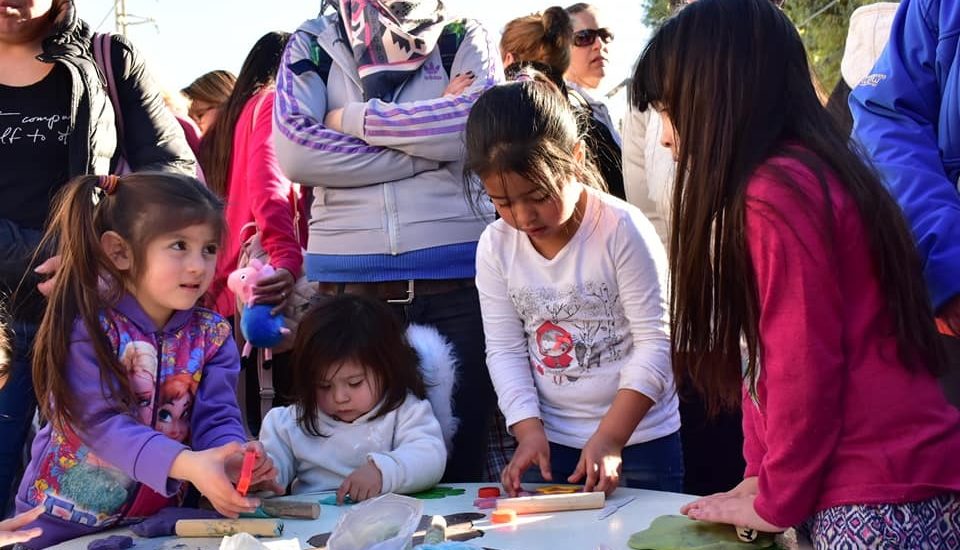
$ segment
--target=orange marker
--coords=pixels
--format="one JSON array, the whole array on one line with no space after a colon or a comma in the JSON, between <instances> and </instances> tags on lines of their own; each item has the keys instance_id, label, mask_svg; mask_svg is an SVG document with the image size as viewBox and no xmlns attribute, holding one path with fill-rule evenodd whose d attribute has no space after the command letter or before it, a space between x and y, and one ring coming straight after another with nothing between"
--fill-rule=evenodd
<instances>
[{"instance_id":1,"label":"orange marker","mask_svg":"<svg viewBox=\"0 0 960 550\"><path fill-rule=\"evenodd\" d=\"M251 449L246 451L242 465L240 478L237 486L237 490L242 496L246 496L248 490L252 479L253 471L256 458L256 454L254 450Z\"/></svg>"},{"instance_id":2,"label":"orange marker","mask_svg":"<svg viewBox=\"0 0 960 550\"><path fill-rule=\"evenodd\" d=\"M491 519L492 523L498 524L503 523L509 523L516 520L517 514L515 510L509 509L495 509L491 514Z\"/></svg>"}]
</instances>

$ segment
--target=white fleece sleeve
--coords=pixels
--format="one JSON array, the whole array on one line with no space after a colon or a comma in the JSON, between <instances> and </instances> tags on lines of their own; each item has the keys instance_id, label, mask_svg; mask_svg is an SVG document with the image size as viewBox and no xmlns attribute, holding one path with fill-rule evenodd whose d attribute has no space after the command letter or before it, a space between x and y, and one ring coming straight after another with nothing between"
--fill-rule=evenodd
<instances>
[{"instance_id":1,"label":"white fleece sleeve","mask_svg":"<svg viewBox=\"0 0 960 550\"><path fill-rule=\"evenodd\" d=\"M498 223L487 227L479 240L476 264L476 284L479 293L486 346L487 365L493 385L497 394L499 406L505 417L507 428L524 419L541 417L538 394L531 371L527 338L522 321L508 295L506 275L495 251L503 244L496 242L498 232L514 230L504 228L504 224Z\"/></svg>"},{"instance_id":2,"label":"white fleece sleeve","mask_svg":"<svg viewBox=\"0 0 960 550\"><path fill-rule=\"evenodd\" d=\"M348 104L344 108L342 121L344 132L362 139L369 144L399 150L411 155L443 162L457 161L463 157L463 135L471 107L479 96L488 88L503 81L503 70L497 48L486 30L477 21L467 21L467 30L452 65L450 77L472 71L476 78L473 85L459 95L409 102L389 103L376 99Z\"/></svg>"},{"instance_id":3,"label":"white fleece sleeve","mask_svg":"<svg viewBox=\"0 0 960 550\"><path fill-rule=\"evenodd\" d=\"M339 187L359 187L407 178L422 172L437 169L440 162L410 155L398 150L373 145L359 138L329 129L323 123L327 110L326 84L317 72L311 69L311 48L315 47L315 36L298 30L293 36L286 47L277 76L277 89L274 112L274 129L273 136L277 159L284 174L291 180L308 186Z\"/></svg>"},{"instance_id":4,"label":"white fleece sleeve","mask_svg":"<svg viewBox=\"0 0 960 550\"><path fill-rule=\"evenodd\" d=\"M623 307L628 320L633 341L633 351L621 370L619 388L634 390L657 402L669 396L674 390L671 361L667 285L667 261L664 249L651 223L640 215L634 214L619 221L614 248L617 282Z\"/></svg>"},{"instance_id":5,"label":"white fleece sleeve","mask_svg":"<svg viewBox=\"0 0 960 550\"><path fill-rule=\"evenodd\" d=\"M297 430L295 419L291 414L291 407L280 407L270 410L263 420L259 435L260 441L277 470L277 483L286 488L293 480L296 474L296 459L293 453L291 437L291 430Z\"/></svg>"},{"instance_id":6,"label":"white fleece sleeve","mask_svg":"<svg viewBox=\"0 0 960 550\"><path fill-rule=\"evenodd\" d=\"M369 453L368 458L374 462L382 474L382 493L412 493L427 489L435 485L441 479L446 465L447 453L439 423L434 415L429 401L419 399L409 394L397 412L393 451Z\"/></svg>"}]
</instances>

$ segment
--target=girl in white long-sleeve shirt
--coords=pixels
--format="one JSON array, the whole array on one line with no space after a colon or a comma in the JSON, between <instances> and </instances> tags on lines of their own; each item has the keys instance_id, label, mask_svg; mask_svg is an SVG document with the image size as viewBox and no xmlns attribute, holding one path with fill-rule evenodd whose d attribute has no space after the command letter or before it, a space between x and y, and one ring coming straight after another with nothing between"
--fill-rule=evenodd
<instances>
[{"instance_id":1,"label":"girl in white long-sleeve shirt","mask_svg":"<svg viewBox=\"0 0 960 550\"><path fill-rule=\"evenodd\" d=\"M536 472L526 472L536 464L543 479L585 480L586 490L612 491L620 485L680 492L683 474L676 395L671 370L666 289L666 255L652 225L635 207L592 188L599 178L586 161L573 114L555 87L537 74L524 80L490 89L476 103L467 123L468 169L480 178L501 219L490 225L479 239L476 284L480 293L489 370L508 426L518 440L518 449L500 477L511 495L520 489L520 480L537 481Z\"/></svg>"},{"instance_id":2,"label":"girl in white long-sleeve shirt","mask_svg":"<svg viewBox=\"0 0 960 550\"><path fill-rule=\"evenodd\" d=\"M279 485L286 486L291 483L294 494L337 489L338 503L349 497L356 502L388 492L411 493L430 488L439 481L444 471L447 453L440 425L426 396L424 380L418 368L418 356L406 338L400 321L383 303L355 295L344 294L327 299L306 313L299 324L293 352L295 404L271 410L265 417L260 434L261 442L277 468Z\"/></svg>"}]
</instances>

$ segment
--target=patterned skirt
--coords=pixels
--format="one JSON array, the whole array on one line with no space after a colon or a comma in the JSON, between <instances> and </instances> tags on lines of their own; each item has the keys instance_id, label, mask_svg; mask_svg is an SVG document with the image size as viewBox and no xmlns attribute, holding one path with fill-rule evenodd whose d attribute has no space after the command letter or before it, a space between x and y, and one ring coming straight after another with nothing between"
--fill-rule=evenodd
<instances>
[{"instance_id":1,"label":"patterned skirt","mask_svg":"<svg viewBox=\"0 0 960 550\"><path fill-rule=\"evenodd\" d=\"M803 525L802 531L807 532L816 550L837 549L960 550L960 495L946 494L923 501L901 504L861 505L849 505L830 508L817 513Z\"/></svg>"}]
</instances>

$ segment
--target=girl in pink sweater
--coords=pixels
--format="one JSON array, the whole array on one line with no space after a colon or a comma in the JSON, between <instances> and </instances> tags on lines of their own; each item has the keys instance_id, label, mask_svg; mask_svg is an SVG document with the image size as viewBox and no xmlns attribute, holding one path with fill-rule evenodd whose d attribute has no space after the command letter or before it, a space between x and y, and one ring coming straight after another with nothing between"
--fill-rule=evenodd
<instances>
[{"instance_id":1,"label":"girl in pink sweater","mask_svg":"<svg viewBox=\"0 0 960 550\"><path fill-rule=\"evenodd\" d=\"M272 141L272 123L275 92L273 86L283 50L289 38L287 33L271 32L261 37L248 54L231 95L218 119L204 137L201 147L200 159L209 187L226 201L227 236L210 292L216 312L229 317L235 313L236 297L226 287L227 276L237 267L241 246L255 228L260 231L262 244L278 274L260 281L256 293L256 303L283 305L302 272L304 242L299 241L297 235L306 235L305 216L302 211L299 188L284 177L277 164ZM303 227L295 228L295 223L301 223Z\"/></svg>"},{"instance_id":2,"label":"girl in pink sweater","mask_svg":"<svg viewBox=\"0 0 960 550\"><path fill-rule=\"evenodd\" d=\"M674 371L677 382L689 381L713 411L743 403L745 480L731 491L698 499L681 510L693 519L774 531L802 525L818 548L960 548L960 413L946 402L933 374L943 365L931 308L913 241L898 207L818 102L800 36L787 17L767 0L700 0L685 7L657 31L641 58L634 80L634 100L640 110L651 104L663 117L662 145L672 150L677 163L670 250Z\"/></svg>"}]
</instances>

